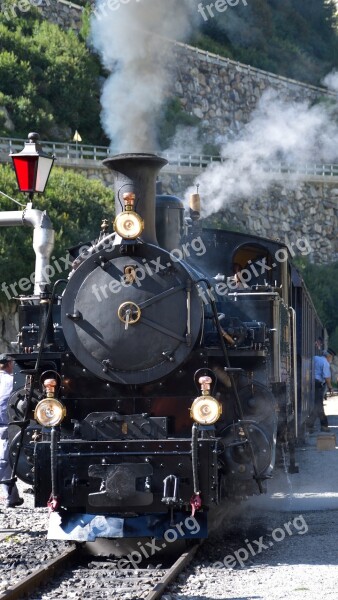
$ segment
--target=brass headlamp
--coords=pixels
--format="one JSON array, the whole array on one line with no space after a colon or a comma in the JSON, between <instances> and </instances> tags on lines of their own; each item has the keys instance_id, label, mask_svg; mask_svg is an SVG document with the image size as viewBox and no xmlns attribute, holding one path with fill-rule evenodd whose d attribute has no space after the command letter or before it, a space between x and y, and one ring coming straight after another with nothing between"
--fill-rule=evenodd
<instances>
[{"instance_id":1,"label":"brass headlamp","mask_svg":"<svg viewBox=\"0 0 338 600\"><path fill-rule=\"evenodd\" d=\"M222 413L222 406L217 399L210 395L210 389L212 381L211 377L207 376L199 377L199 383L201 386L202 396L197 397L194 401L190 409L190 417L197 423L203 425L212 425L219 419Z\"/></svg>"},{"instance_id":2,"label":"brass headlamp","mask_svg":"<svg viewBox=\"0 0 338 600\"><path fill-rule=\"evenodd\" d=\"M134 210L135 194L131 192L127 193L124 193L123 196L125 207L124 211L119 214L115 219L114 224L114 228L116 232L121 238L126 239L135 239L140 236L144 228L144 223L142 218Z\"/></svg>"},{"instance_id":3,"label":"brass headlamp","mask_svg":"<svg viewBox=\"0 0 338 600\"><path fill-rule=\"evenodd\" d=\"M59 400L55 398L55 388L57 384L56 380L52 379L46 379L44 382L44 386L46 390L46 398L42 399L37 405L34 412L34 418L39 424L45 427L53 427L60 424L66 415L66 408Z\"/></svg>"}]
</instances>

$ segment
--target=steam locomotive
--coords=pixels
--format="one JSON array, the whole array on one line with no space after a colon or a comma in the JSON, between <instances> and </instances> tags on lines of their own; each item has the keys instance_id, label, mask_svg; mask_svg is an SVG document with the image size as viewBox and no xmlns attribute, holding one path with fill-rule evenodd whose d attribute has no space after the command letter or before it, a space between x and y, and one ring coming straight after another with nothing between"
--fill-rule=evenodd
<instances>
[{"instance_id":1,"label":"steam locomotive","mask_svg":"<svg viewBox=\"0 0 338 600\"><path fill-rule=\"evenodd\" d=\"M122 154L103 161L114 172L116 210L113 233L108 233L106 221L96 241L70 249L72 269L67 280L58 280L51 289L44 285L32 296L19 298L20 323L15 363L14 390L9 402L9 436L13 474L33 486L36 507L50 506L49 538L91 542L99 538L120 539L169 539L169 532L180 525L182 538L207 537L229 503L266 490L266 482L271 477L281 444L288 444L291 470L295 471L294 444L301 435L314 398L311 365L315 337L324 332L300 276L290 261L290 249L278 242L241 233L203 228L198 194L193 194L188 215L178 197L156 193L156 179L166 160L153 154ZM196 526L184 527L190 517Z\"/></svg>"}]
</instances>

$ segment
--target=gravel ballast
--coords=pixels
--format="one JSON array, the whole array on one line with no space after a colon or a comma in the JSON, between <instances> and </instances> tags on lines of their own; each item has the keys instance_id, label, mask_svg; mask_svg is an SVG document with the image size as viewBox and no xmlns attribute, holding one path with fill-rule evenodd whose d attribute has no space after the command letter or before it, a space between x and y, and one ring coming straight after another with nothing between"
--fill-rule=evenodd
<instances>
[{"instance_id":1,"label":"gravel ballast","mask_svg":"<svg viewBox=\"0 0 338 600\"><path fill-rule=\"evenodd\" d=\"M329 434L317 433L307 437L305 444L297 449L297 461L299 465L299 474L289 474L287 467L277 469L267 495L254 497L229 511L222 528L207 541L198 552L194 561L163 596L163 600L214 600L223 598L229 600L311 600L318 598L325 600L338 600L338 578L337 574L338 554L338 461L337 447L332 450L317 450L317 439ZM0 595L23 574L27 575L56 555L67 546L62 542L55 542L46 539L48 512L46 508L33 509L33 495L26 492L28 485L19 481L20 493L25 501L23 506L13 509L0 508ZM338 434L338 396L328 399L326 409L332 434ZM85 590L85 581L80 584Z\"/></svg>"},{"instance_id":2,"label":"gravel ballast","mask_svg":"<svg viewBox=\"0 0 338 600\"><path fill-rule=\"evenodd\" d=\"M228 514L223 530L210 538L202 547L190 569L180 581L174 584L162 600L214 600L218 599L241 600L338 600L338 448L323 451L317 449L318 439L322 442L325 437L334 434L338 439L338 395L327 399L326 412L329 418L330 434L317 432L307 437L305 443L296 450L299 474L289 474L285 459L285 467L276 470L274 478L269 484L267 495L252 498Z\"/></svg>"}]
</instances>

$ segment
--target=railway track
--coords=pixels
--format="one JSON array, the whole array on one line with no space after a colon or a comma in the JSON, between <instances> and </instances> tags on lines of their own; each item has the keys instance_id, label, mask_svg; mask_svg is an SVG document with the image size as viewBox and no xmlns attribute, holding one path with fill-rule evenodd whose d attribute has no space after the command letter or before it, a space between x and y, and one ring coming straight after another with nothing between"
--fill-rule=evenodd
<instances>
[{"instance_id":1,"label":"railway track","mask_svg":"<svg viewBox=\"0 0 338 600\"><path fill-rule=\"evenodd\" d=\"M78 547L72 545L47 563L0 594L0 600L21 600L28 598L35 600L43 596L44 600L54 599L62 597L67 599L74 598L97 600L109 599L113 598L117 600L156 600L162 597L163 592L193 558L200 544L196 544L171 561L171 565L154 567L146 562L143 568L125 569L118 568L118 560L110 558L84 555Z\"/></svg>"}]
</instances>

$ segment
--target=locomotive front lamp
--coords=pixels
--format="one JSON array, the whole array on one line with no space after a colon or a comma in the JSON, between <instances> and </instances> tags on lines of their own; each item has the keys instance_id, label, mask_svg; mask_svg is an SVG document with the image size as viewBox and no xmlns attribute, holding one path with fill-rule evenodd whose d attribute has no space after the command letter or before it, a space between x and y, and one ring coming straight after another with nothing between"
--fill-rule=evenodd
<instances>
[{"instance_id":1,"label":"locomotive front lamp","mask_svg":"<svg viewBox=\"0 0 338 600\"><path fill-rule=\"evenodd\" d=\"M62 403L55 398L55 394L56 380L52 379L46 379L44 383L47 393L47 397L41 400L37 405L34 412L34 418L39 424L45 427L54 427L60 424L66 415L66 409Z\"/></svg>"},{"instance_id":2,"label":"locomotive front lamp","mask_svg":"<svg viewBox=\"0 0 338 600\"><path fill-rule=\"evenodd\" d=\"M124 193L123 196L125 207L124 211L119 214L115 219L114 224L114 228L116 232L121 238L126 239L135 239L140 236L144 228L144 223L142 218L134 211L135 195L134 193Z\"/></svg>"},{"instance_id":3,"label":"locomotive front lamp","mask_svg":"<svg viewBox=\"0 0 338 600\"><path fill-rule=\"evenodd\" d=\"M210 395L210 388L212 381L211 377L205 376L199 378L199 383L201 384L202 396L196 398L193 403L190 409L190 416L195 422L201 425L212 425L219 419L222 413L222 406L217 399Z\"/></svg>"},{"instance_id":4,"label":"locomotive front lamp","mask_svg":"<svg viewBox=\"0 0 338 600\"><path fill-rule=\"evenodd\" d=\"M44 153L41 146L38 142L39 135L33 132L28 134L28 139L23 150L18 153L10 153L16 175L19 188L21 192L25 192L29 194L31 200L35 192L43 193L45 189L55 158L54 156Z\"/></svg>"}]
</instances>

